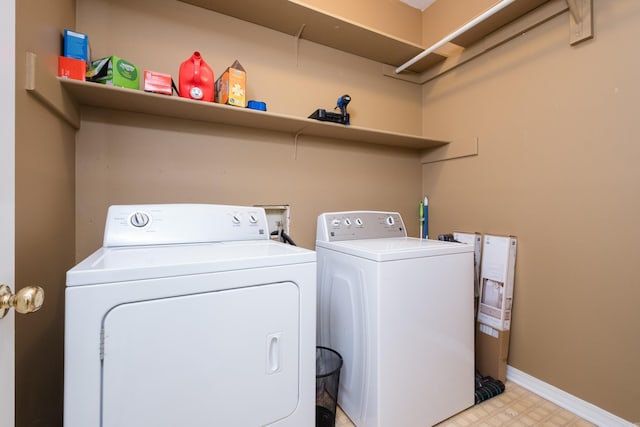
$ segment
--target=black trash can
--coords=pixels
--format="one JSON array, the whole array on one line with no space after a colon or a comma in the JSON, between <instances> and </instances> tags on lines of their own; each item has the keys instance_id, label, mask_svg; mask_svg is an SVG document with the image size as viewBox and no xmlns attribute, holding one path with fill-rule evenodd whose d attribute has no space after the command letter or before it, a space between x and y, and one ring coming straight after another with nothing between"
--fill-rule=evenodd
<instances>
[{"instance_id":1,"label":"black trash can","mask_svg":"<svg viewBox=\"0 0 640 427\"><path fill-rule=\"evenodd\" d=\"M334 427L336 413L340 372L343 362L341 355L336 351L326 347L318 346L316 349L316 427Z\"/></svg>"}]
</instances>

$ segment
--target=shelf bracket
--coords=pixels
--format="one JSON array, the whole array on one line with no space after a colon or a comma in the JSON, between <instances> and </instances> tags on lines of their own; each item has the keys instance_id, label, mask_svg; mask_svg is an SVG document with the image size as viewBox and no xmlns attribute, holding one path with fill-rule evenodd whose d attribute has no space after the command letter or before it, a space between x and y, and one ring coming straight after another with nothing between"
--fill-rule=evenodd
<instances>
[{"instance_id":1,"label":"shelf bracket","mask_svg":"<svg viewBox=\"0 0 640 427\"><path fill-rule=\"evenodd\" d=\"M475 138L463 141L452 142L446 145L432 149L424 150L421 159L421 164L425 164L473 156L478 156L478 137Z\"/></svg>"},{"instance_id":2,"label":"shelf bracket","mask_svg":"<svg viewBox=\"0 0 640 427\"><path fill-rule=\"evenodd\" d=\"M300 66L299 65L299 42L306 25L307 24L302 24L298 32L295 37L295 49L296 63L296 67Z\"/></svg>"},{"instance_id":3,"label":"shelf bracket","mask_svg":"<svg viewBox=\"0 0 640 427\"><path fill-rule=\"evenodd\" d=\"M74 101L71 99L56 77L39 61L36 54L31 52L26 52L26 69L25 90L41 102L52 111L76 129L80 129L80 116L78 108Z\"/></svg>"},{"instance_id":4,"label":"shelf bracket","mask_svg":"<svg viewBox=\"0 0 640 427\"><path fill-rule=\"evenodd\" d=\"M566 0L570 11L569 17L570 29L570 33L569 40L571 46L593 38L593 0Z\"/></svg>"},{"instance_id":5,"label":"shelf bracket","mask_svg":"<svg viewBox=\"0 0 640 427\"><path fill-rule=\"evenodd\" d=\"M294 136L294 160L297 160L298 148L298 142L299 138L303 133L303 132L306 127L306 126L297 131L296 134Z\"/></svg>"}]
</instances>

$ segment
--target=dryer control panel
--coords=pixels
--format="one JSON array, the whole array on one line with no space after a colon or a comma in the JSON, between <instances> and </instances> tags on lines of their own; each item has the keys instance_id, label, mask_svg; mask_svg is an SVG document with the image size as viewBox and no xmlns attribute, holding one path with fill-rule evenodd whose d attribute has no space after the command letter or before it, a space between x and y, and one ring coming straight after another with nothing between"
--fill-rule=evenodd
<instances>
[{"instance_id":1,"label":"dryer control panel","mask_svg":"<svg viewBox=\"0 0 640 427\"><path fill-rule=\"evenodd\" d=\"M320 241L358 240L363 239L400 237L408 237L400 213L394 212L368 211L347 211L345 212L322 213L318 218L316 239Z\"/></svg>"},{"instance_id":2,"label":"dryer control panel","mask_svg":"<svg viewBox=\"0 0 640 427\"><path fill-rule=\"evenodd\" d=\"M103 247L213 242L255 240L269 240L269 232L264 208L258 207L200 204L155 204L151 205L116 205L108 208Z\"/></svg>"}]
</instances>

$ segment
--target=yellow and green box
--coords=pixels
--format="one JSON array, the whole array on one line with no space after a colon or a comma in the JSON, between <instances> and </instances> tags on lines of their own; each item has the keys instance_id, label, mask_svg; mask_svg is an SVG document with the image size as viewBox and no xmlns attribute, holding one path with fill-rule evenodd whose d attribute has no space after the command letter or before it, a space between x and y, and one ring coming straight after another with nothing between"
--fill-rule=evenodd
<instances>
[{"instance_id":1,"label":"yellow and green box","mask_svg":"<svg viewBox=\"0 0 640 427\"><path fill-rule=\"evenodd\" d=\"M215 83L216 95L216 102L241 107L246 107L246 72L240 63L236 60L230 67L229 66Z\"/></svg>"},{"instance_id":2,"label":"yellow and green box","mask_svg":"<svg viewBox=\"0 0 640 427\"><path fill-rule=\"evenodd\" d=\"M117 56L111 56L96 60L91 62L86 80L103 84L127 88L139 89L139 69L133 64Z\"/></svg>"}]
</instances>

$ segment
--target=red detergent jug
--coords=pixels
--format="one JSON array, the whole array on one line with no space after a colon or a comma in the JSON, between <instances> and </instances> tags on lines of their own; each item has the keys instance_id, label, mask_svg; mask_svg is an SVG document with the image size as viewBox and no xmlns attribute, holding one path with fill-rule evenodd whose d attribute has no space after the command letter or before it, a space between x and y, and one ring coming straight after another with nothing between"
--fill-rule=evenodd
<instances>
[{"instance_id":1,"label":"red detergent jug","mask_svg":"<svg viewBox=\"0 0 640 427\"><path fill-rule=\"evenodd\" d=\"M195 51L192 56L181 64L179 72L179 91L181 97L189 98L198 100L209 101L213 101L214 95L214 76L213 71L204 60L199 52Z\"/></svg>"}]
</instances>

